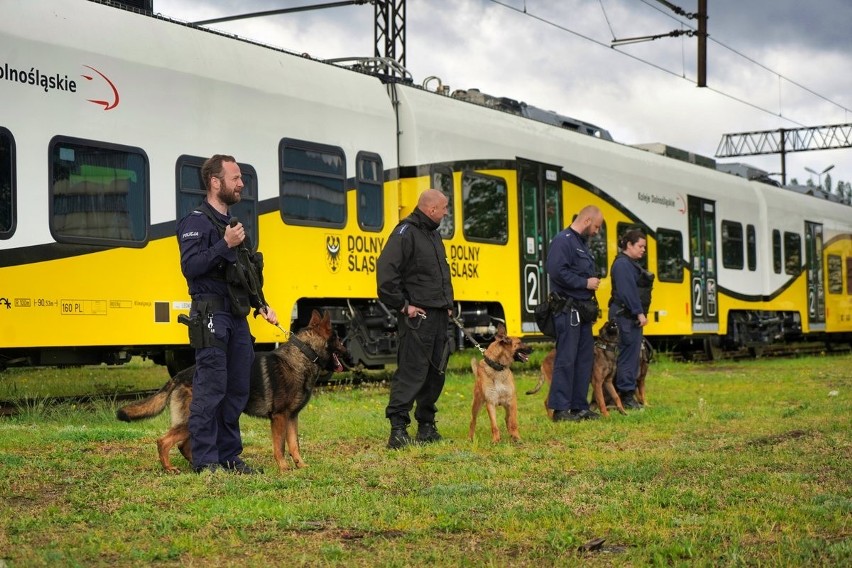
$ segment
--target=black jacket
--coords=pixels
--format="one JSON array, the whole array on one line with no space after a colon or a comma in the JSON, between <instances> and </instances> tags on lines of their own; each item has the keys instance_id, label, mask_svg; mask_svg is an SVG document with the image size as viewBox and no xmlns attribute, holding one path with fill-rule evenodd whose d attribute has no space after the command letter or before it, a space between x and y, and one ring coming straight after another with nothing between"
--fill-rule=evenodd
<instances>
[{"instance_id":1,"label":"black jacket","mask_svg":"<svg viewBox=\"0 0 852 568\"><path fill-rule=\"evenodd\" d=\"M378 259L377 268L377 291L379 300L392 310L400 311L410 305L426 308L452 308L454 299L447 257L441 236L437 231L438 225L417 208L415 211L400 222L391 234Z\"/></svg>"}]
</instances>

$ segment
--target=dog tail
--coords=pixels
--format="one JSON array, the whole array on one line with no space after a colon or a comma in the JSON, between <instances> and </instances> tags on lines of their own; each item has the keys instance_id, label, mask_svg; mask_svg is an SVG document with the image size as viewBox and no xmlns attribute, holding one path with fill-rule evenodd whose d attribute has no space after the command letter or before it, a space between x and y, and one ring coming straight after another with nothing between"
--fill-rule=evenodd
<instances>
[{"instance_id":1,"label":"dog tail","mask_svg":"<svg viewBox=\"0 0 852 568\"><path fill-rule=\"evenodd\" d=\"M126 422L136 421L153 417L161 413L168 404L171 393L178 385L186 372L185 370L170 378L160 390L153 394L141 400L130 403L119 408L116 412L116 416L118 420Z\"/></svg>"},{"instance_id":2,"label":"dog tail","mask_svg":"<svg viewBox=\"0 0 852 568\"><path fill-rule=\"evenodd\" d=\"M542 370L538 381L536 385L530 390L526 391L526 394L529 395L536 394L540 389L544 383L546 379L545 375L544 370Z\"/></svg>"}]
</instances>

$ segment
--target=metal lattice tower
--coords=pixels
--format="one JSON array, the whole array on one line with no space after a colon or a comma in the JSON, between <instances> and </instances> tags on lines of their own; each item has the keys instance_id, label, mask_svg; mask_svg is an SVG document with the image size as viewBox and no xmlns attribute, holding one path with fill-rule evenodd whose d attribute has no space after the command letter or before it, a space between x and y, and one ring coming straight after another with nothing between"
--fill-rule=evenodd
<instances>
[{"instance_id":1,"label":"metal lattice tower","mask_svg":"<svg viewBox=\"0 0 852 568\"><path fill-rule=\"evenodd\" d=\"M387 58L397 61L404 69L405 63L405 0L375 0L375 44L374 57L379 58ZM391 74L397 74L396 70L391 68L387 70Z\"/></svg>"},{"instance_id":2,"label":"metal lattice tower","mask_svg":"<svg viewBox=\"0 0 852 568\"><path fill-rule=\"evenodd\" d=\"M721 158L754 155L781 154L781 165L782 183L786 184L786 153L852 147L852 123L764 131L724 134L716 152L716 157Z\"/></svg>"}]
</instances>

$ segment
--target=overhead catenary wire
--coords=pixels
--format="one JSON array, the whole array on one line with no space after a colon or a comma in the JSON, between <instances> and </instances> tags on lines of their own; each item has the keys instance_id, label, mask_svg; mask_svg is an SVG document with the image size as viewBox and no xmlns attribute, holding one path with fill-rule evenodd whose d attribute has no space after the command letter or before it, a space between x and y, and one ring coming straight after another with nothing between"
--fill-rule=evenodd
<instances>
[{"instance_id":1,"label":"overhead catenary wire","mask_svg":"<svg viewBox=\"0 0 852 568\"><path fill-rule=\"evenodd\" d=\"M666 68L658 64L618 49L601 41L531 12L525 1L522 10L501 0L488 0L502 7L524 15L545 24L600 46L613 50L622 55L666 73L684 80L689 80L686 76ZM852 113L851 109L776 71L735 49L709 36L710 41L791 84L841 109L847 113ZM759 111L775 116L799 126L807 126L781 112L772 110L717 88L706 86L708 90ZM695 32L695 27L672 15L659 7L652 4L647 0L639 0L645 4L678 22L683 26ZM603 0L599 0L606 22L614 38L616 36L603 4Z\"/></svg>"}]
</instances>

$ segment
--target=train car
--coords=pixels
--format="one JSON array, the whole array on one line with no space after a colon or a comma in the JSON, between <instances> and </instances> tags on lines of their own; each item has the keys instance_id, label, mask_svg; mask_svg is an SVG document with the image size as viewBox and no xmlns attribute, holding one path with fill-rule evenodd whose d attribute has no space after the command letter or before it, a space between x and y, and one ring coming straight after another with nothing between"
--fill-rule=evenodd
<instances>
[{"instance_id":1,"label":"train car","mask_svg":"<svg viewBox=\"0 0 852 568\"><path fill-rule=\"evenodd\" d=\"M265 297L293 330L306 323L313 309L329 309L356 363L375 367L395 361L395 318L376 298L375 265L391 229L412 210L422 189L438 187L450 198L450 213L441 226L453 277L460 328L453 331L459 345L466 334L487 339L501 320L510 334L542 339L532 314L549 286L543 268L549 241L587 203L603 209L607 225L593 243L604 284L597 295L604 306L609 296L608 269L616 254L616 237L629 227L640 226L648 233L648 267L658 275L647 335L658 340L716 350L753 349L792 340L848 342L852 333L852 218L850 208L615 142L604 129L526 105L467 91L432 91L409 80L356 71L108 3L84 0L25 3L0 0L5 17L0 23L0 241L0 364L61 365L124 361L141 354L176 370L192 361L185 330L176 319L190 307L174 232L177 221L201 202L200 165L212 153L234 154L247 181L242 201L234 210L265 257ZM261 321L250 323L260 349L286 340L286 332Z\"/></svg>"}]
</instances>

